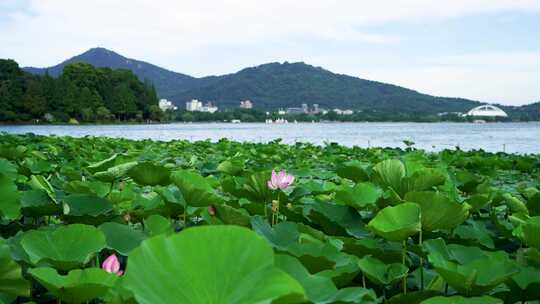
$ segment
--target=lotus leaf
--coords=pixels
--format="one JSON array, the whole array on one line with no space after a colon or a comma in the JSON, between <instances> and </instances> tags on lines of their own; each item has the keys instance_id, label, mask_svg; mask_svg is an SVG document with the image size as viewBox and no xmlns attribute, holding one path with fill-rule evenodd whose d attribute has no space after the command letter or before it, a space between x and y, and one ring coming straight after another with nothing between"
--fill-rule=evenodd
<instances>
[{"instance_id":1,"label":"lotus leaf","mask_svg":"<svg viewBox=\"0 0 540 304\"><path fill-rule=\"evenodd\" d=\"M234 226L207 226L187 229L179 234L167 237L162 235L146 240L130 254L124 285L132 292L139 303L194 303L226 303L230 304L241 303L264 303L284 297L296 297L298 303L303 302L304 290L298 282L274 265L274 255L271 247L264 239L248 229Z\"/></svg>"},{"instance_id":2,"label":"lotus leaf","mask_svg":"<svg viewBox=\"0 0 540 304\"><path fill-rule=\"evenodd\" d=\"M453 229L465 221L469 215L470 206L467 204L461 204L451 200L440 192L426 191L420 192L410 192L406 194L405 199L408 201L417 203L421 209L421 215L422 229L426 231L433 231L441 229Z\"/></svg>"},{"instance_id":3,"label":"lotus leaf","mask_svg":"<svg viewBox=\"0 0 540 304\"><path fill-rule=\"evenodd\" d=\"M94 175L95 178L101 181L106 182L112 182L126 175L129 170L139 164L135 161L131 162L129 162L110 167L106 169L108 170L96 172Z\"/></svg>"},{"instance_id":4,"label":"lotus leaf","mask_svg":"<svg viewBox=\"0 0 540 304\"><path fill-rule=\"evenodd\" d=\"M3 295L13 297L21 296L30 297L30 282L26 281L23 277L22 272L20 265L15 262L11 257L10 250L8 246L4 240L0 238L0 297Z\"/></svg>"},{"instance_id":5,"label":"lotus leaf","mask_svg":"<svg viewBox=\"0 0 540 304\"><path fill-rule=\"evenodd\" d=\"M345 186L340 188L336 191L336 201L339 203L345 204L360 210L367 207L371 205L375 205L377 201L382 195L382 190L373 184L369 183L359 183L353 187L349 187Z\"/></svg>"},{"instance_id":6,"label":"lotus leaf","mask_svg":"<svg viewBox=\"0 0 540 304\"><path fill-rule=\"evenodd\" d=\"M523 236L525 243L529 246L540 250L540 216L536 216L528 219L522 225L522 230Z\"/></svg>"},{"instance_id":7,"label":"lotus leaf","mask_svg":"<svg viewBox=\"0 0 540 304\"><path fill-rule=\"evenodd\" d=\"M502 300L488 296L478 297L466 298L459 296L446 297L438 296L421 302L421 304L502 304L503 302Z\"/></svg>"},{"instance_id":8,"label":"lotus leaf","mask_svg":"<svg viewBox=\"0 0 540 304\"><path fill-rule=\"evenodd\" d=\"M98 252L106 246L105 237L101 231L92 226L81 224L73 224L66 226L62 226L53 230L34 230L26 232L22 238L21 244L25 251L28 255L31 263L35 265L48 264L62 270L70 270L85 265L90 261L94 254Z\"/></svg>"},{"instance_id":9,"label":"lotus leaf","mask_svg":"<svg viewBox=\"0 0 540 304\"><path fill-rule=\"evenodd\" d=\"M412 203L404 203L396 206L387 207L379 211L375 217L368 223L368 227L378 235L388 240L397 241L401 241L421 231L421 210L418 204Z\"/></svg>"},{"instance_id":10,"label":"lotus leaf","mask_svg":"<svg viewBox=\"0 0 540 304\"><path fill-rule=\"evenodd\" d=\"M115 250L121 254L126 256L134 249L139 246L141 242L145 239L145 235L142 231L136 230L128 225L125 225L117 223L107 222L99 226L99 230L101 230L105 236L108 249L109 248Z\"/></svg>"},{"instance_id":11,"label":"lotus leaf","mask_svg":"<svg viewBox=\"0 0 540 304\"><path fill-rule=\"evenodd\" d=\"M379 260L370 256L366 256L358 261L358 265L363 273L369 280L378 285L387 285L392 284L398 281L407 276L408 272L408 268L403 265L398 263L386 264Z\"/></svg>"},{"instance_id":12,"label":"lotus leaf","mask_svg":"<svg viewBox=\"0 0 540 304\"><path fill-rule=\"evenodd\" d=\"M6 175L0 172L0 193L2 194L2 198L0 200L0 218L4 217L8 219L16 219L20 217L20 212L21 206L20 199L20 195L14 182Z\"/></svg>"},{"instance_id":13,"label":"lotus leaf","mask_svg":"<svg viewBox=\"0 0 540 304\"><path fill-rule=\"evenodd\" d=\"M446 245L442 239L432 239L423 243L429 253L428 257L429 261L433 266L437 272L452 287L464 295L478 295L491 290L507 280L519 271L515 263L511 261L506 253L502 252L485 252L475 247L469 247L458 245Z\"/></svg>"},{"instance_id":14,"label":"lotus leaf","mask_svg":"<svg viewBox=\"0 0 540 304\"><path fill-rule=\"evenodd\" d=\"M317 275L313 275L309 273L299 260L293 257L285 255L276 255L276 266L280 268L298 281L302 285L306 292L306 295L309 301L320 304L329 303L378 303L377 297L372 290L357 287L355 288L347 288L338 290L330 278Z\"/></svg>"},{"instance_id":15,"label":"lotus leaf","mask_svg":"<svg viewBox=\"0 0 540 304\"><path fill-rule=\"evenodd\" d=\"M148 185L152 186L161 185L168 185L170 182L170 173L169 169L165 168L164 166L156 165L150 162L142 162L133 167L128 170L128 176L132 178L135 182L141 185Z\"/></svg>"},{"instance_id":16,"label":"lotus leaf","mask_svg":"<svg viewBox=\"0 0 540 304\"><path fill-rule=\"evenodd\" d=\"M171 174L171 179L180 190L184 199L189 206L202 207L217 203L221 200L220 199L215 192L206 179L194 172L183 170L176 171Z\"/></svg>"},{"instance_id":17,"label":"lotus leaf","mask_svg":"<svg viewBox=\"0 0 540 304\"><path fill-rule=\"evenodd\" d=\"M78 269L72 270L66 275L60 275L53 268L45 267L29 269L29 274L33 277L51 293L64 302L77 304L86 302L98 298L103 297L115 283L118 279L118 276L108 273L101 269L96 268Z\"/></svg>"}]
</instances>

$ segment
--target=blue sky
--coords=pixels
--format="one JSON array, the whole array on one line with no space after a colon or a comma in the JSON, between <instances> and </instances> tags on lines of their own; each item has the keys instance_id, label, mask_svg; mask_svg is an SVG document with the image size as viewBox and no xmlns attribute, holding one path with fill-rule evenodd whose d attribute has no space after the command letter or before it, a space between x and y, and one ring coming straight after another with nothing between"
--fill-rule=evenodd
<instances>
[{"instance_id":1,"label":"blue sky","mask_svg":"<svg viewBox=\"0 0 540 304\"><path fill-rule=\"evenodd\" d=\"M101 0L89 1L67 0L1 0L0 5L0 58L13 58L23 66L49 66L96 46L106 47L129 57L147 61L172 70L196 76L234 72L245 67L276 61L303 61L336 72L399 85L433 95L463 97L488 102L519 105L540 100L540 1L534 0L381 0L376 2L359 0L283 0L265 1L233 0L215 1L205 0L161 1L137 0Z\"/></svg>"}]
</instances>

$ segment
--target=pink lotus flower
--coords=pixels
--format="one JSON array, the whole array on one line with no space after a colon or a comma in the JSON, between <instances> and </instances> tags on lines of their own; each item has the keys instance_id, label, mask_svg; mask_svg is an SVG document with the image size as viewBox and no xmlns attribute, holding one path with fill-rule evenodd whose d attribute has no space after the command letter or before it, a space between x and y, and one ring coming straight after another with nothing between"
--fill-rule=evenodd
<instances>
[{"instance_id":1,"label":"pink lotus flower","mask_svg":"<svg viewBox=\"0 0 540 304\"><path fill-rule=\"evenodd\" d=\"M124 273L123 272L120 268L120 264L115 254L111 254L102 264L102 269L106 271L107 272L115 274L119 276L120 276Z\"/></svg>"},{"instance_id":2,"label":"pink lotus flower","mask_svg":"<svg viewBox=\"0 0 540 304\"><path fill-rule=\"evenodd\" d=\"M267 184L270 189L274 190L281 189L285 189L291 185L294 181L294 176L292 175L287 174L285 170L283 170L278 173L276 173L274 169L272 171L271 179L270 179Z\"/></svg>"}]
</instances>

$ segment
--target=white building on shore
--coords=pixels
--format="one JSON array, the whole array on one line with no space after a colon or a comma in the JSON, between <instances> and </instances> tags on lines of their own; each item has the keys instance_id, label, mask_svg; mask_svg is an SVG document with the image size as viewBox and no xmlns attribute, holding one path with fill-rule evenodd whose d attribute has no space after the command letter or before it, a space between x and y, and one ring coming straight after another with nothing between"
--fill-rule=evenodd
<instances>
[{"instance_id":1,"label":"white building on shore","mask_svg":"<svg viewBox=\"0 0 540 304\"><path fill-rule=\"evenodd\" d=\"M253 107L253 103L249 100L243 100L245 101L240 101L240 108L245 109L252 109Z\"/></svg>"},{"instance_id":2,"label":"white building on shore","mask_svg":"<svg viewBox=\"0 0 540 304\"><path fill-rule=\"evenodd\" d=\"M196 99L194 99L186 103L186 110L192 112L196 112L196 111L200 112L204 112L215 113L218 109L218 107L214 106L211 102L207 102L203 107L203 102Z\"/></svg>"},{"instance_id":3,"label":"white building on shore","mask_svg":"<svg viewBox=\"0 0 540 304\"><path fill-rule=\"evenodd\" d=\"M166 99L160 99L159 102L159 107L162 111L173 110L177 110L177 107L170 101Z\"/></svg>"}]
</instances>

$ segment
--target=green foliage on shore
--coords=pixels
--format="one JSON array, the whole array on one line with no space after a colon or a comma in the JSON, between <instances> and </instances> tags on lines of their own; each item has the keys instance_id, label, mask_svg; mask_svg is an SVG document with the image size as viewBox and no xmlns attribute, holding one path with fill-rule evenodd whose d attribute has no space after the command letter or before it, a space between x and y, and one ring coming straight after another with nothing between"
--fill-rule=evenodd
<instances>
[{"instance_id":1,"label":"green foliage on shore","mask_svg":"<svg viewBox=\"0 0 540 304\"><path fill-rule=\"evenodd\" d=\"M38 76L22 71L14 60L0 60L0 122L26 122L38 120L44 122L70 122L131 121L159 120L162 114L158 106L158 100L155 90L149 82L141 82L130 70L114 70L107 68L97 68L85 63L75 63L65 66L62 74L57 79L48 75Z\"/></svg>"}]
</instances>

